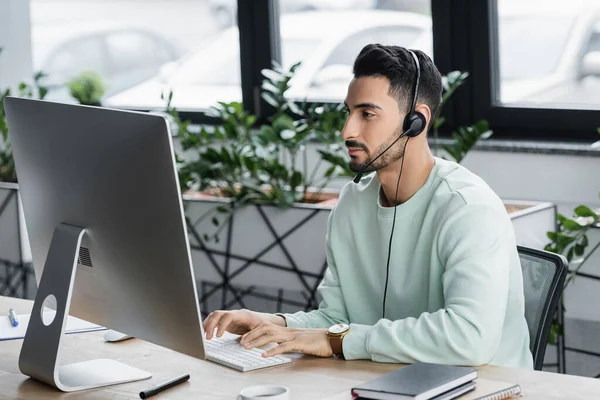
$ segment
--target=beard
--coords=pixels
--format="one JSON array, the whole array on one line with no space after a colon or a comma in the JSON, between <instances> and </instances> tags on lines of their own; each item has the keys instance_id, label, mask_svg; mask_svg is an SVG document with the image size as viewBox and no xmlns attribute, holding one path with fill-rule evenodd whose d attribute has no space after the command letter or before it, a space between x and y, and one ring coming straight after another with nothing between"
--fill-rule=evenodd
<instances>
[{"instance_id":1,"label":"beard","mask_svg":"<svg viewBox=\"0 0 600 400\"><path fill-rule=\"evenodd\" d=\"M349 165L350 170L355 173L362 171L365 173L380 170L401 159L403 156L404 141L401 140L386 151L384 150L403 133L402 127L401 123L395 130L393 134L383 143L378 148L371 157L371 153L364 144L353 141L346 141L346 146L348 147L361 148L367 155L367 159L360 163L351 158ZM368 165L371 161L371 160L381 154L382 154L373 164ZM407 136L404 140L408 140Z\"/></svg>"}]
</instances>

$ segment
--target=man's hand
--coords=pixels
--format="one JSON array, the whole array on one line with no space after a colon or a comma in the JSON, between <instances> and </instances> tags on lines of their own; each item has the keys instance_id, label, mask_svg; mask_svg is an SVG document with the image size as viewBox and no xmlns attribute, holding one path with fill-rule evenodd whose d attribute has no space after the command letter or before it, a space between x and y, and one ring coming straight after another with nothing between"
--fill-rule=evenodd
<instances>
[{"instance_id":1,"label":"man's hand","mask_svg":"<svg viewBox=\"0 0 600 400\"><path fill-rule=\"evenodd\" d=\"M217 332L216 337L221 337L225 331L235 334L244 334L265 323L269 323L278 326L285 327L285 318L271 314L255 312L243 309L244 310L224 311L216 311L209 314L207 318L203 321L203 327L206 335L206 339L210 340L213 336L214 331L217 327Z\"/></svg>"},{"instance_id":2,"label":"man's hand","mask_svg":"<svg viewBox=\"0 0 600 400\"><path fill-rule=\"evenodd\" d=\"M327 334L327 329L294 329L282 327L268 323L263 324L242 336L240 342L246 349L250 349L262 346L268 343L274 342L280 344L262 354L267 357L275 356L282 353L295 351L322 357L331 357L333 354Z\"/></svg>"}]
</instances>

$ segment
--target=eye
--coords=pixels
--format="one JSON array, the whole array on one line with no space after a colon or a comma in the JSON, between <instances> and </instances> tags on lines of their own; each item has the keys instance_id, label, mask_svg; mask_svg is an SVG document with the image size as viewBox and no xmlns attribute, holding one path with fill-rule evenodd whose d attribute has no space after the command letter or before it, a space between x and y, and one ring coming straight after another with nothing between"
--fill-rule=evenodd
<instances>
[{"instance_id":1,"label":"eye","mask_svg":"<svg viewBox=\"0 0 600 400\"><path fill-rule=\"evenodd\" d=\"M365 111L364 110L362 114L364 118L368 118L373 117L376 115Z\"/></svg>"}]
</instances>

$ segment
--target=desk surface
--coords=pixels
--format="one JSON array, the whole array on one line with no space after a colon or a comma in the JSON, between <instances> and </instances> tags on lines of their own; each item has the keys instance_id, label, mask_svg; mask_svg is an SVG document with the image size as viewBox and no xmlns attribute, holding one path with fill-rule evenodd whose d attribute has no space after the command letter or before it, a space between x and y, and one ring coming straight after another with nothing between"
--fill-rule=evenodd
<instances>
[{"instance_id":1,"label":"desk surface","mask_svg":"<svg viewBox=\"0 0 600 400\"><path fill-rule=\"evenodd\" d=\"M191 380L152 398L233 400L243 387L262 384L275 384L289 387L292 399L351 400L350 389L354 386L399 368L399 364L384 364L367 361L343 361L335 359L325 359L293 354L294 362L283 366L243 373L206 361L199 360L137 339L116 343L105 343L102 331L65 335L61 352L62 362L66 364L96 358L111 358L151 372L154 376L148 380L79 392L74 396L84 399L137 399L140 391L180 374L189 372ZM520 384L526 399L597 399L600 395L600 380L567 375L489 366L478 367L480 381L477 389L468 398L486 394L486 379ZM74 395L60 392L53 388L22 375L17 367L22 340L0 341L0 399L45 399L66 398ZM9 307L15 308L18 313L29 313L33 303L31 301L0 297L0 316L6 315Z\"/></svg>"}]
</instances>

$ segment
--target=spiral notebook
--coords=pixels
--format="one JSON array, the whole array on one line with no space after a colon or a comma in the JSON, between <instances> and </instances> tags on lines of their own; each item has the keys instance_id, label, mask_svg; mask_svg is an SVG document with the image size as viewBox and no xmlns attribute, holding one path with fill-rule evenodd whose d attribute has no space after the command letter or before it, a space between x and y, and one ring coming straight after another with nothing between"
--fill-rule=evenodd
<instances>
[{"instance_id":1,"label":"spiral notebook","mask_svg":"<svg viewBox=\"0 0 600 400\"><path fill-rule=\"evenodd\" d=\"M491 380L482 378L478 378L476 381L477 386L477 390L462 397L461 400L497 400L514 399L519 398L522 392L520 387L518 384L514 384L502 381Z\"/></svg>"}]
</instances>

